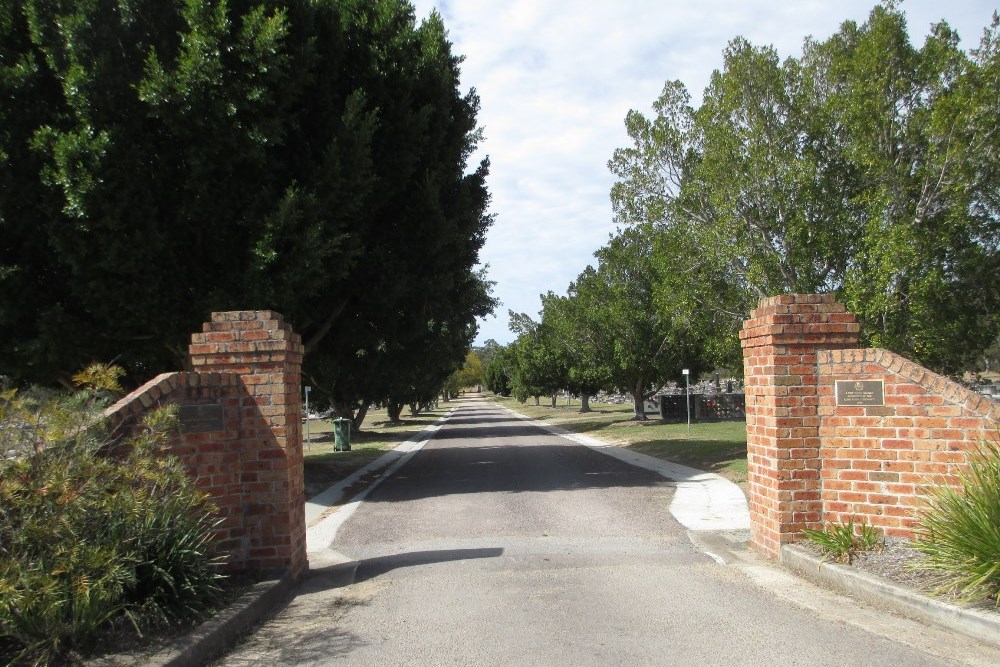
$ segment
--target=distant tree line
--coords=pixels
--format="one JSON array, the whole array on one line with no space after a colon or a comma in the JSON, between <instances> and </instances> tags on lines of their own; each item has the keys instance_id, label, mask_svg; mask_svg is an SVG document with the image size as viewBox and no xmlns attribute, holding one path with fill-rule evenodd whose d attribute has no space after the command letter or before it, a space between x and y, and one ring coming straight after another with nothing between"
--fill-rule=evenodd
<instances>
[{"instance_id":1,"label":"distant tree line","mask_svg":"<svg viewBox=\"0 0 1000 667\"><path fill-rule=\"evenodd\" d=\"M933 26L921 47L910 43L904 13L891 1L876 6L862 25L848 20L826 41L805 40L802 57L780 60L773 47L756 47L740 37L731 41L697 108L681 81L667 82L649 117L632 110L624 120L632 145L616 150L608 166L617 178L610 195L620 232L596 254L598 264L583 271L564 296L544 295L540 323L512 313L511 327L518 337L486 372L491 389L513 392L518 398L564 389L586 396L601 388L632 392L639 418L641 397L684 367L739 366L738 327L761 297L785 293L833 292L861 319L863 343L890 349L949 375L976 367L997 343L1000 324L1000 22L995 14L977 49L963 53L956 34L944 21Z\"/></svg>"},{"instance_id":2,"label":"distant tree line","mask_svg":"<svg viewBox=\"0 0 1000 667\"><path fill-rule=\"evenodd\" d=\"M480 139L477 94L459 91L459 63L438 13L418 23L408 0L264 0L247 4L215 0L25 0L0 3L0 341L0 373L19 383L65 381L65 374L94 360L116 361L135 382L183 364L188 337L213 310L272 308L285 316L305 342L304 381L314 387L313 399L359 421L372 402L413 403L433 397L463 360L476 332L476 318L492 312L491 283L475 269L490 221L486 162L467 164Z\"/></svg>"}]
</instances>

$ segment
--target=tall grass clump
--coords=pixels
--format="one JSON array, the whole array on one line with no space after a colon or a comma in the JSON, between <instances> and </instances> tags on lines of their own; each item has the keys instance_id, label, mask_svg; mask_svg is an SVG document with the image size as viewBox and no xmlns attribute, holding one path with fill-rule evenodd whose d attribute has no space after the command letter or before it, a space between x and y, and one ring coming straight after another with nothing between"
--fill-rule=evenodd
<instances>
[{"instance_id":1,"label":"tall grass clump","mask_svg":"<svg viewBox=\"0 0 1000 667\"><path fill-rule=\"evenodd\" d=\"M805 539L820 549L823 554L824 559L831 558L834 562L850 564L859 553L871 551L881 551L884 547L884 539L878 529L864 521L856 527L854 519L852 516L846 524L827 524L822 530L806 529L801 530Z\"/></svg>"},{"instance_id":2,"label":"tall grass clump","mask_svg":"<svg viewBox=\"0 0 1000 667\"><path fill-rule=\"evenodd\" d=\"M916 567L934 572L938 577L938 593L951 594L967 602L987 598L1000 606L1000 438L996 433L992 439L982 441L969 454L968 467L959 474L960 489L940 486L929 488L928 505L921 514L913 545L924 555Z\"/></svg>"},{"instance_id":3,"label":"tall grass clump","mask_svg":"<svg viewBox=\"0 0 1000 667\"><path fill-rule=\"evenodd\" d=\"M136 434L112 446L101 414L117 387L117 369L97 366L76 377L82 389L70 394L33 390L21 394L9 389L0 394L0 663L50 664L75 657L108 630L124 624L140 634L150 628L197 616L218 593L221 575L218 560L213 556L209 541L217 519L179 461L164 452L168 436L176 427L176 416L169 408L150 413Z\"/></svg>"}]
</instances>

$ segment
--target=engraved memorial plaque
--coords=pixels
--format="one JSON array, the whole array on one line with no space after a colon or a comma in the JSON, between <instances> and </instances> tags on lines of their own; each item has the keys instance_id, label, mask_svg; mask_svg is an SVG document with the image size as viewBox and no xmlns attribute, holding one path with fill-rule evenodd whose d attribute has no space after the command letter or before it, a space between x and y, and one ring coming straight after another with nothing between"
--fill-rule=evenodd
<instances>
[{"instance_id":1,"label":"engraved memorial plaque","mask_svg":"<svg viewBox=\"0 0 1000 667\"><path fill-rule=\"evenodd\" d=\"M201 405L180 405L178 411L181 433L199 433L224 431L224 412L222 404L203 404Z\"/></svg>"},{"instance_id":2,"label":"engraved memorial plaque","mask_svg":"<svg viewBox=\"0 0 1000 667\"><path fill-rule=\"evenodd\" d=\"M880 380L866 380L862 381L846 380L837 380L836 385L836 405L841 406L884 406L884 382Z\"/></svg>"}]
</instances>

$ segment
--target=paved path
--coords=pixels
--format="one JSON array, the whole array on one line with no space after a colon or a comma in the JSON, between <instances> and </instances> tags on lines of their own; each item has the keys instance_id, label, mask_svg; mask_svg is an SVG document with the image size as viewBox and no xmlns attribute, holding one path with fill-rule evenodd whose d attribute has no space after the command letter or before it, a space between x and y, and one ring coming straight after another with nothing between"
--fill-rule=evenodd
<instances>
[{"instance_id":1,"label":"paved path","mask_svg":"<svg viewBox=\"0 0 1000 667\"><path fill-rule=\"evenodd\" d=\"M331 548L354 563L320 569L299 587L297 598L219 663L225 665L604 665L609 664L676 665L889 665L1000 664L997 652L934 630L867 610L803 583L766 565L723 566L694 546L687 530L668 513L676 486L654 472L635 467L526 423L483 401L467 401L411 460L375 489L339 529Z\"/></svg>"}]
</instances>

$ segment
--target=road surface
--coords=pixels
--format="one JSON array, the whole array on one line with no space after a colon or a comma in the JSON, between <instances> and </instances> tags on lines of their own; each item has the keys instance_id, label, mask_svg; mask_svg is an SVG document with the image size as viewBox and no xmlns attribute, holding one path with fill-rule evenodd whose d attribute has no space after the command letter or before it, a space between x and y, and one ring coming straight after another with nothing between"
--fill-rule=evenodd
<instances>
[{"instance_id":1,"label":"road surface","mask_svg":"<svg viewBox=\"0 0 1000 667\"><path fill-rule=\"evenodd\" d=\"M357 563L353 584L341 587L344 568L321 569L301 585L293 601L221 660L222 665L808 665L903 665L1000 664L1000 651L864 607L795 579L768 564L727 565L699 550L667 510L675 489L670 481L549 433L485 401L466 401L410 462L376 488L339 531L331 548Z\"/></svg>"}]
</instances>

